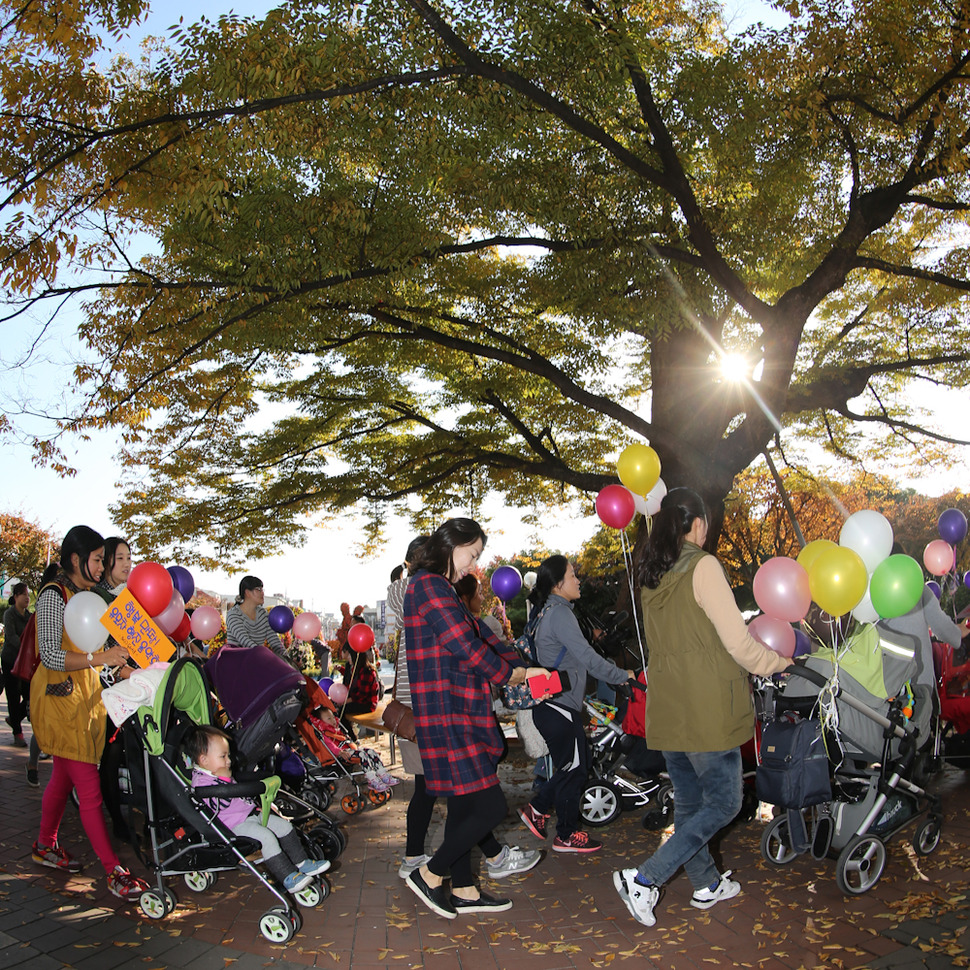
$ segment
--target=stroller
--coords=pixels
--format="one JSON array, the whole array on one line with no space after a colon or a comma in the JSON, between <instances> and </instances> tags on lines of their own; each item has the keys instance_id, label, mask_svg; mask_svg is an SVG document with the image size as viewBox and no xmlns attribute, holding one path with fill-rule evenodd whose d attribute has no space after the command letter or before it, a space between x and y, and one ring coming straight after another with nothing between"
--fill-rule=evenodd
<instances>
[{"instance_id":1,"label":"stroller","mask_svg":"<svg viewBox=\"0 0 970 970\"><path fill-rule=\"evenodd\" d=\"M921 738L931 738L932 699L927 689L909 689L919 670L919 645L913 637L878 629L870 624L852 636L838 652L826 648L794 665L774 701L775 714L796 718L819 713L831 777L831 800L778 815L765 829L761 841L761 854L770 865L785 866L809 848L814 859L836 856L836 883L847 896L865 893L880 879L887 860L886 842L918 818L912 845L919 856L935 851L941 839L942 809L939 798L928 794L912 777ZM761 686L769 694L773 689L770 680Z\"/></svg>"},{"instance_id":2,"label":"stroller","mask_svg":"<svg viewBox=\"0 0 970 970\"><path fill-rule=\"evenodd\" d=\"M181 875L188 890L202 893L213 886L218 871L248 870L276 900L259 920L260 933L272 943L287 943L302 927L302 916L287 897L246 857L259 848L259 842L235 835L223 825L202 795L204 788L193 788L180 754L181 743L191 726L212 723L212 703L199 662L186 656L166 668L152 703L143 705L122 723L133 799L145 814L149 852L138 852L155 877L156 886L145 891L140 898L141 911L151 919L161 919L173 912L178 900L164 882L167 877ZM222 797L259 797L264 818L271 808L280 779L273 777L218 787ZM301 907L317 906L330 894L329 882L319 878L293 896ZM308 858L324 858L319 845L309 838L302 838Z\"/></svg>"},{"instance_id":3,"label":"stroller","mask_svg":"<svg viewBox=\"0 0 970 970\"><path fill-rule=\"evenodd\" d=\"M944 761L958 768L970 768L970 661L955 663L954 650L949 644L933 641L934 664L939 695L939 714L937 725L936 746L934 750L934 765L941 768Z\"/></svg>"}]
</instances>

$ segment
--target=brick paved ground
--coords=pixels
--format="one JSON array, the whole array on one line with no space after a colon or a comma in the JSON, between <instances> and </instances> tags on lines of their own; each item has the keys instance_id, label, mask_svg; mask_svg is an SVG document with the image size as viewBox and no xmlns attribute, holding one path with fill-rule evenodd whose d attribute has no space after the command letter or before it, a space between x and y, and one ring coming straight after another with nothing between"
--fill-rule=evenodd
<instances>
[{"instance_id":1,"label":"brick paved ground","mask_svg":"<svg viewBox=\"0 0 970 970\"><path fill-rule=\"evenodd\" d=\"M720 854L744 886L741 896L702 913L689 907L690 888L682 876L670 883L658 908L658 925L650 930L633 921L611 887L611 870L640 860L654 849L660 836L642 829L639 814L630 814L596 834L606 843L600 854L583 858L549 854L533 873L487 886L491 891L507 891L516 904L510 913L446 921L421 908L397 877L409 784L399 785L392 802L348 819L338 808L330 813L344 820L350 843L331 873L332 895L318 910L304 910L304 928L285 948L268 944L258 933L258 918L274 901L253 879L240 874L222 875L209 893L194 896L177 879L171 882L180 904L170 917L156 923L111 897L72 807L67 811L60 841L88 864L83 874L71 878L33 865L28 848L36 835L42 791L25 785L25 751L11 746L9 733L0 734L0 968L111 970L116 967L210 970L319 966L333 970L420 967L429 970L510 970L526 965L532 970L646 965L681 970L733 966L778 970L806 967L939 968L970 965L965 937L970 889L970 791L965 772L949 768L937 783L944 797L946 824L940 849L918 861L902 835L890 844L886 873L876 887L862 897L844 898L835 885L833 862L802 857L783 869L770 868L761 858L758 844L764 823L756 820L728 831L720 842ZM522 764L503 765L503 780L512 810L527 801L530 777ZM536 844L511 811L500 837L529 847ZM136 872L140 867L129 847L120 853ZM50 764L41 764L42 786Z\"/></svg>"}]
</instances>

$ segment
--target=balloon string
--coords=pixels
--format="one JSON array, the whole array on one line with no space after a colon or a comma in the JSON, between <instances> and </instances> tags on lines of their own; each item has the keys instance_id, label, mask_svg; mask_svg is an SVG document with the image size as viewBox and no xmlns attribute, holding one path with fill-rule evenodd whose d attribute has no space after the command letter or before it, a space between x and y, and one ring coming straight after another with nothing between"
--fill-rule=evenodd
<instances>
[{"instance_id":1,"label":"balloon string","mask_svg":"<svg viewBox=\"0 0 970 970\"><path fill-rule=\"evenodd\" d=\"M638 616L635 587L633 573L632 551L625 529L620 530L621 546L623 554L631 602L631 610L634 627L636 633L641 665L645 670L646 664L644 647L641 632L641 624Z\"/></svg>"}]
</instances>

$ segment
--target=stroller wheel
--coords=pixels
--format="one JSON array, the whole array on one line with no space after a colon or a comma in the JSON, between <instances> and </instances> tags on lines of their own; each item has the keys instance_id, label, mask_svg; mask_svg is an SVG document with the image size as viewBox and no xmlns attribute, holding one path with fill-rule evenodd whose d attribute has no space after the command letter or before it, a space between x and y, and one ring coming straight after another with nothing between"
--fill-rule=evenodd
<instances>
[{"instance_id":1,"label":"stroller wheel","mask_svg":"<svg viewBox=\"0 0 970 970\"><path fill-rule=\"evenodd\" d=\"M942 824L940 819L934 816L930 816L921 822L913 836L913 845L917 854L921 856L929 855L938 847L941 837Z\"/></svg>"},{"instance_id":2,"label":"stroller wheel","mask_svg":"<svg viewBox=\"0 0 970 970\"><path fill-rule=\"evenodd\" d=\"M322 857L332 862L343 852L344 844L338 831L322 826L317 826L308 834L308 838L322 855Z\"/></svg>"},{"instance_id":3,"label":"stroller wheel","mask_svg":"<svg viewBox=\"0 0 970 970\"><path fill-rule=\"evenodd\" d=\"M312 908L318 906L329 896L331 888L327 880L321 877L319 880L312 883L294 895L294 898L299 905L306 908Z\"/></svg>"},{"instance_id":4,"label":"stroller wheel","mask_svg":"<svg viewBox=\"0 0 970 970\"><path fill-rule=\"evenodd\" d=\"M149 918L155 920L161 920L175 909L175 897L167 891L161 892L156 889L149 889L142 893L139 899L139 905L142 912Z\"/></svg>"},{"instance_id":5,"label":"stroller wheel","mask_svg":"<svg viewBox=\"0 0 970 970\"><path fill-rule=\"evenodd\" d=\"M327 809L331 803L332 799L332 794L327 786L319 786L311 788L307 788L303 791L302 796L304 800L315 808L322 811Z\"/></svg>"},{"instance_id":6,"label":"stroller wheel","mask_svg":"<svg viewBox=\"0 0 970 970\"><path fill-rule=\"evenodd\" d=\"M642 822L644 828L653 831L658 831L665 828L670 822L674 807L674 798L673 787L668 781L660 786L655 795L656 808L644 815Z\"/></svg>"},{"instance_id":7,"label":"stroller wheel","mask_svg":"<svg viewBox=\"0 0 970 970\"><path fill-rule=\"evenodd\" d=\"M836 881L840 890L847 895L858 895L866 892L875 885L884 870L886 861L886 849L884 843L875 835L854 836L841 851L836 864Z\"/></svg>"},{"instance_id":8,"label":"stroller wheel","mask_svg":"<svg viewBox=\"0 0 970 970\"><path fill-rule=\"evenodd\" d=\"M346 814L351 815L358 813L364 808L363 801L354 795L346 795L341 800L341 807Z\"/></svg>"},{"instance_id":9,"label":"stroller wheel","mask_svg":"<svg viewBox=\"0 0 970 970\"><path fill-rule=\"evenodd\" d=\"M775 818L764 830L761 840L761 852L764 859L771 865L779 867L787 865L793 861L797 855L791 846L791 840L787 815L783 814Z\"/></svg>"},{"instance_id":10,"label":"stroller wheel","mask_svg":"<svg viewBox=\"0 0 970 970\"><path fill-rule=\"evenodd\" d=\"M289 942L297 931L294 920L285 907L277 906L264 913L258 922L261 934L271 943L282 944Z\"/></svg>"},{"instance_id":11,"label":"stroller wheel","mask_svg":"<svg viewBox=\"0 0 970 970\"><path fill-rule=\"evenodd\" d=\"M595 781L587 785L582 794L580 810L581 816L586 823L592 826L604 826L614 821L622 812L622 796L615 786L605 781Z\"/></svg>"},{"instance_id":12,"label":"stroller wheel","mask_svg":"<svg viewBox=\"0 0 970 970\"><path fill-rule=\"evenodd\" d=\"M183 880L187 888L193 892L198 893L207 891L215 882L216 878L213 873L205 871L197 871L184 874Z\"/></svg>"}]
</instances>

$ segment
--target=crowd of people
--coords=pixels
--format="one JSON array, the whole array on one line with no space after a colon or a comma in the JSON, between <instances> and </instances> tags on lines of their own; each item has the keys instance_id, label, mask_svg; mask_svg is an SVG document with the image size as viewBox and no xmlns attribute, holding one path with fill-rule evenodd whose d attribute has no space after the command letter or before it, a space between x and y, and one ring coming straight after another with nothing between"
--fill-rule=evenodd
<instances>
[{"instance_id":1,"label":"crowd of people","mask_svg":"<svg viewBox=\"0 0 970 970\"><path fill-rule=\"evenodd\" d=\"M474 570L486 545L485 531L471 518L454 518L412 541L387 590L395 659L393 697L413 711L414 737L399 739L403 770L414 778L399 876L422 904L443 918L510 910L513 899L484 892L473 866L473 852L480 849L488 877L498 880L539 866L554 813L553 852L584 855L603 848L580 825L580 802L590 765L583 710L588 678L618 688L639 675L606 659L585 636L574 611L581 587L573 562L557 554L540 564L529 600L532 660L523 658L495 617L481 617L483 591ZM644 637L650 648L644 729L648 750L661 754L674 791L675 831L647 860L612 873L614 889L635 920L652 927L663 886L682 868L693 887L692 906L706 909L742 891L730 870L718 871L708 844L739 811L742 794L741 746L753 736L755 718L748 677L782 674L792 661L751 638L719 561L704 549L710 520L700 495L688 488L673 488L665 496L635 563ZM117 778L124 751L106 741L112 732L101 697L102 671L124 679L132 669L126 648L112 640L93 653L77 647L64 629L65 606L79 591L96 590L108 603L123 590L132 562L129 544L80 525L66 533L59 560L46 571L36 598L36 640L40 663L29 685L11 675L29 615L29 591L23 582L13 586L4 620L3 672L13 744L27 746L22 727L28 716L34 733L26 779L36 786L41 751L53 759L32 857L38 864L73 873L81 867L59 841L60 823L71 791L76 790L82 825L114 896L130 901L147 887L121 864L109 836L102 807L106 804L118 837L128 834L117 810ZM494 711L503 691L546 677L557 670L564 688L532 709L533 723L547 746L552 771L517 814L536 847L502 844L494 835L509 813L497 769L508 748ZM396 782L357 742L352 716L376 710L382 691L373 654L346 647L340 672L347 691L342 703L313 711L338 754L364 761L385 788ZM247 806L235 805L225 811L228 827L261 840L264 860L288 891L296 891L325 867L306 860L286 823L257 823ZM281 641L269 623L260 579L247 575L226 618L228 644L286 655ZM214 729L197 732L191 746L195 785L229 781L229 735ZM439 800L444 801L445 821L439 845L427 845L432 814Z\"/></svg>"}]
</instances>

